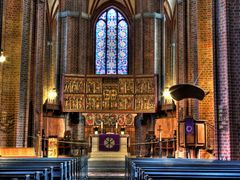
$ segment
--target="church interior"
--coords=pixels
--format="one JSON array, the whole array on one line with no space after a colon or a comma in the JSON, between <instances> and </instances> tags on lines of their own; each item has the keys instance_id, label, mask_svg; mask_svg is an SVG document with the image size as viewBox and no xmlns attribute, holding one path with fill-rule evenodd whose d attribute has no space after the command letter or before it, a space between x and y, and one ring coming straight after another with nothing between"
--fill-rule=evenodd
<instances>
[{"instance_id":1,"label":"church interior","mask_svg":"<svg viewBox=\"0 0 240 180\"><path fill-rule=\"evenodd\" d=\"M98 179L91 170L97 163L109 164L110 171L114 171L110 166L119 165L130 175L127 179L135 179L128 168L132 162L140 166L134 159L158 159L162 164L181 159L186 168L189 164L186 160L200 160L199 163L218 161L226 164L240 159L240 90L238 82L240 81L240 17L240 1L236 0L227 1L199 0L0 0L0 139L0 165L13 160L10 158L57 159L75 157L82 162L79 158L85 157L84 162L88 161L88 174L83 174L84 178L78 176L77 168L72 168L72 179ZM139 175L140 179L154 179L154 175L147 170L145 175ZM71 179L69 172L69 177L62 175L60 179ZM0 179L4 176L0 167ZM31 173L23 177L31 179ZM115 176L111 179L123 178Z\"/></svg>"}]
</instances>

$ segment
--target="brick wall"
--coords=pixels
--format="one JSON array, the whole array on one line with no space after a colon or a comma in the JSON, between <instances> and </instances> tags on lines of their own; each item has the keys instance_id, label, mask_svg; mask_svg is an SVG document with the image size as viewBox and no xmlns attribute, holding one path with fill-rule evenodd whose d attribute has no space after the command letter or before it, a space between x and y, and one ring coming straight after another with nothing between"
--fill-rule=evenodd
<instances>
[{"instance_id":1,"label":"brick wall","mask_svg":"<svg viewBox=\"0 0 240 180\"><path fill-rule=\"evenodd\" d=\"M164 83L165 87L168 88L172 85L173 85L172 78L173 80L172 73L173 62L172 55L172 37L173 31L172 33L173 28L172 25L172 21L167 17L166 16L165 25L165 59L165 69L164 78L165 76Z\"/></svg>"},{"instance_id":2,"label":"brick wall","mask_svg":"<svg viewBox=\"0 0 240 180\"><path fill-rule=\"evenodd\" d=\"M185 16L186 12L186 3L183 1L179 1L176 8L177 14L177 27L176 25L177 31L177 42L176 40L177 46L177 84L186 83L186 39L186 20ZM177 113L181 113L178 115L178 119L180 120L185 117L187 113L186 110L186 102L188 102L184 100L177 103Z\"/></svg>"},{"instance_id":3,"label":"brick wall","mask_svg":"<svg viewBox=\"0 0 240 180\"><path fill-rule=\"evenodd\" d=\"M2 40L3 40L2 45L5 51L5 55L7 56L7 60L2 66L2 84L1 107L2 119L4 125L0 131L1 141L0 146L14 146L16 143L15 136L16 138L16 130L18 117L19 89L20 67L21 58L22 36L22 16L23 10L22 5L22 1L6 0L3 3L3 5L5 10L4 13L3 35Z\"/></svg>"},{"instance_id":4,"label":"brick wall","mask_svg":"<svg viewBox=\"0 0 240 180\"><path fill-rule=\"evenodd\" d=\"M143 53L144 51L143 58L143 74L153 74L154 72L154 51L155 51L154 47L154 43L156 40L154 36L155 26L155 19L151 18L149 18L145 17L143 21Z\"/></svg>"},{"instance_id":5,"label":"brick wall","mask_svg":"<svg viewBox=\"0 0 240 180\"><path fill-rule=\"evenodd\" d=\"M178 67L177 71L178 73L177 79L178 83L188 83L197 85L204 89L205 92L209 92L208 96L205 97L203 101L193 100L183 100L178 103L178 109L177 114L179 121L187 115L192 115L195 119L204 119L212 126L208 126L208 131L207 146L213 148L214 146L214 102L213 95L214 97L213 88L213 60L212 25L212 4L209 0L198 2L200 1L193 0L189 1L179 1L177 5L177 51Z\"/></svg>"},{"instance_id":6,"label":"brick wall","mask_svg":"<svg viewBox=\"0 0 240 180\"><path fill-rule=\"evenodd\" d=\"M94 74L93 30L91 24L92 16L87 14L88 10L87 1L78 1L64 0L60 1L60 12L78 12L78 14L61 17L59 21L53 23L53 40L52 55L49 56L46 41L46 5L40 2L27 0L18 1L10 0L4 0L5 18L3 31L2 44L7 56L7 62L3 64L1 77L2 81L1 101L2 115L8 118L4 124L10 123L11 127L6 125L0 129L1 146L25 146L26 142L28 126L33 133L40 131L43 126L43 103L47 96L48 90L60 83L59 75L64 72L71 73ZM195 0L188 1L178 1L176 12L175 22L167 21L166 26L165 62L166 66L164 77L166 84L172 80L171 57L171 43L176 42L177 56L177 83L194 83L198 77L197 84L209 93L202 102L194 101L182 101L178 103L177 117L179 121L189 113L197 119L206 119L209 125L208 130L208 145L220 151L219 157L226 159L240 159L239 151L240 147L239 138L240 123L239 90L238 86L240 78L239 73L240 66L239 59L240 52L239 50L240 38L238 34L240 30L239 20L240 2L236 0L229 1L223 0L216 2L216 14L214 14L212 1L206 0L199 1ZM162 1L136 0L136 14L128 18L133 19L130 41L130 46L133 68L131 72L135 74L141 74L162 73L160 67L163 59L162 32L162 19L155 14L160 14ZM213 40L216 40L215 53L213 59ZM31 129L28 123L28 115L32 116ZM131 129L131 136L135 138L135 130ZM212 22L216 15L215 30ZM55 74L58 74L58 82L55 81ZM218 110L218 114L214 112L214 106ZM57 65L62 66L57 71ZM216 73L215 81L213 69ZM52 60L49 65L49 57ZM76 127L76 131L82 131ZM214 94L214 87L217 94ZM36 3L36 13L34 8ZM32 108L28 108L32 103Z\"/></svg>"},{"instance_id":7,"label":"brick wall","mask_svg":"<svg viewBox=\"0 0 240 180\"><path fill-rule=\"evenodd\" d=\"M90 27L90 17L85 17L81 15L79 19L79 22L78 27L82 27L80 28L79 29L79 45L78 49L79 53L79 62L78 71L80 74L84 74L88 73L90 74L94 74L94 68L89 68L94 66L92 65L95 63L90 63L94 60L91 58L95 58L93 56L89 56L89 53L93 53L91 51L93 50L93 46L89 46L93 40L93 36L90 35L93 34L93 33ZM87 10L88 12L87 6L87 2L85 1L80 1L82 2L81 7L81 12L86 14L87 16ZM89 63L91 64L88 64Z\"/></svg>"},{"instance_id":8,"label":"brick wall","mask_svg":"<svg viewBox=\"0 0 240 180\"><path fill-rule=\"evenodd\" d=\"M2 48L2 45L1 47L2 43L2 29L3 15L3 0L0 0L0 18L1 16L0 21L0 48Z\"/></svg>"},{"instance_id":9,"label":"brick wall","mask_svg":"<svg viewBox=\"0 0 240 180\"><path fill-rule=\"evenodd\" d=\"M143 63L143 51L144 53L143 46L143 39L142 41L143 35L143 20L141 16L137 16L139 17L135 17L134 22L135 26L134 27L134 48L135 46L134 55L134 60L135 64L134 73L137 74L143 74L143 68L144 70Z\"/></svg>"},{"instance_id":10,"label":"brick wall","mask_svg":"<svg viewBox=\"0 0 240 180\"><path fill-rule=\"evenodd\" d=\"M47 59L45 59L45 50L46 45L47 45L45 41L46 13L46 7L45 3L38 2L37 5L36 9L37 13L36 20L35 38L36 42L35 47L35 53L34 60L35 62L34 67L33 84L32 84L34 88L33 99L33 106L34 130L35 134L38 132L42 132L41 130L43 127L43 102L46 100L47 96L47 85L46 80L47 76L43 73L44 71L45 63L48 63L43 61Z\"/></svg>"},{"instance_id":11,"label":"brick wall","mask_svg":"<svg viewBox=\"0 0 240 180\"><path fill-rule=\"evenodd\" d=\"M32 47L33 49L33 45L31 42L32 33L34 29L32 27L33 20L32 17L33 13L32 9L33 5L33 1L28 0L24 0L23 3L24 3L23 10L23 31L22 35L21 64L20 85L20 93L19 112L19 116L17 126L16 146L21 147L26 146L29 133L28 135L28 130L29 122L28 124L29 116L29 110L30 84L30 78L29 78L31 75L30 71L31 53L30 54ZM32 137L29 139L33 140Z\"/></svg>"},{"instance_id":12,"label":"brick wall","mask_svg":"<svg viewBox=\"0 0 240 180\"><path fill-rule=\"evenodd\" d=\"M190 1L189 2L189 12L188 16L189 20L188 37L188 46L189 50L188 57L188 82L194 84L195 82L197 86L198 84L198 77L199 73L198 66L198 56L197 38L198 31L197 30L198 25L197 24L197 18L198 14L196 13L197 11L197 2L196 0L192 0ZM189 100L189 109L190 113L195 119L199 119L199 110L198 112L199 106L199 101L194 99L190 99L192 100Z\"/></svg>"},{"instance_id":13,"label":"brick wall","mask_svg":"<svg viewBox=\"0 0 240 180\"><path fill-rule=\"evenodd\" d=\"M240 11L240 2L236 0L232 0L234 1L229 1L229 6L227 10L229 19L229 31L228 36L229 34L228 43L229 47L228 51L230 56L229 57L228 65L230 68L228 73L230 82L230 92L231 96L229 100L230 100L230 113L229 113L231 121L230 123L231 127L230 131L231 133L231 147L232 151L231 153L232 159L240 159L240 120L240 110L239 112L240 106L240 97L239 95L240 91L239 87L240 77L239 71L240 73L240 60L239 62L240 52L239 50L240 46L240 39L239 35L240 29L240 21L239 17Z\"/></svg>"},{"instance_id":14,"label":"brick wall","mask_svg":"<svg viewBox=\"0 0 240 180\"><path fill-rule=\"evenodd\" d=\"M208 146L212 148L214 147L214 121L215 123L214 114L214 101L213 78L213 41L212 30L213 32L212 25L212 2L208 0L205 0L197 3L198 11L198 35L197 39L198 51L198 63L199 81L198 85L203 88L205 92L210 92L204 99L204 100L199 102L199 119L205 119L209 125L207 131L208 131L207 136Z\"/></svg>"},{"instance_id":15,"label":"brick wall","mask_svg":"<svg viewBox=\"0 0 240 180\"><path fill-rule=\"evenodd\" d=\"M222 0L215 4L215 22L214 26L215 36L214 40L216 41L215 48L215 58L214 56L215 64L215 70L216 74L215 78L216 102L215 108L218 109L216 116L216 122L215 120L216 128L216 134L217 138L216 145L217 150L216 154L221 159L226 157L229 158L230 147L229 130L229 113L228 115L229 106L228 97L229 99L228 75L227 77L228 71L228 55L227 48L228 50L227 43L227 13L226 8L227 8L225 0ZM223 117L221 112L219 115L219 110L225 113Z\"/></svg>"},{"instance_id":16,"label":"brick wall","mask_svg":"<svg viewBox=\"0 0 240 180\"><path fill-rule=\"evenodd\" d=\"M218 133L219 145L218 149L220 150L219 157L223 159L240 159L239 152L239 126L240 128L239 119L239 92L238 83L240 79L239 72L239 45L240 39L238 35L240 28L239 23L240 1L228 1L222 0L216 3L216 19L215 26L216 40L215 59L217 67L216 71L217 75L217 97L216 95L218 114L215 115L219 118L218 125L219 128Z\"/></svg>"}]
</instances>

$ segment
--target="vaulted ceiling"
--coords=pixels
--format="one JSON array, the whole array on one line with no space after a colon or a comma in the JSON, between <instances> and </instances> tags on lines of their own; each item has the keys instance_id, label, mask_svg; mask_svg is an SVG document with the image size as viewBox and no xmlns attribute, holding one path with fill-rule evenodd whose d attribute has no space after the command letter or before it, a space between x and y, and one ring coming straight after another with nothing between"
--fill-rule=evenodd
<instances>
[{"instance_id":1,"label":"vaulted ceiling","mask_svg":"<svg viewBox=\"0 0 240 180\"><path fill-rule=\"evenodd\" d=\"M110 1L108 0L89 0L88 13L91 14L100 6L107 1ZM135 0L114 0L117 1L121 3L126 7L127 7L132 14L134 14L135 10Z\"/></svg>"},{"instance_id":2,"label":"vaulted ceiling","mask_svg":"<svg viewBox=\"0 0 240 180\"><path fill-rule=\"evenodd\" d=\"M177 0L165 0L164 3L164 5L165 11L170 20L173 18L175 8ZM108 0L89 0L88 9L88 13L91 14L100 6L107 1L110 1ZM48 0L48 10L49 12L51 17L54 18L54 16L56 13L57 8L59 3L59 0ZM128 8L131 13L134 14L135 14L135 1L137 0L114 0L119 2L122 4L127 8Z\"/></svg>"},{"instance_id":3,"label":"vaulted ceiling","mask_svg":"<svg viewBox=\"0 0 240 180\"><path fill-rule=\"evenodd\" d=\"M165 0L164 3L164 5L165 11L169 18L171 20L173 17L176 4L176 0Z\"/></svg>"},{"instance_id":4,"label":"vaulted ceiling","mask_svg":"<svg viewBox=\"0 0 240 180\"><path fill-rule=\"evenodd\" d=\"M176 0L165 0L164 3L164 5L166 13L170 19L172 19L174 12L174 11L176 4ZM88 13L91 14L100 6L107 1L110 1L108 0L89 0ZM119 2L121 3L126 7L127 7L132 14L136 13L135 12L135 0L114 0Z\"/></svg>"},{"instance_id":5,"label":"vaulted ceiling","mask_svg":"<svg viewBox=\"0 0 240 180\"><path fill-rule=\"evenodd\" d=\"M165 0L164 2L164 6L166 13L170 19L172 19L174 12L174 11L176 4L176 0ZM89 0L88 11L89 14L91 14L100 6L107 1L110 1L108 0ZM135 1L137 0L114 0L119 2L129 9L129 10L133 15L135 12ZM49 13L50 11L52 18L55 14L56 10L59 3L58 0L48 0L48 3Z\"/></svg>"}]
</instances>

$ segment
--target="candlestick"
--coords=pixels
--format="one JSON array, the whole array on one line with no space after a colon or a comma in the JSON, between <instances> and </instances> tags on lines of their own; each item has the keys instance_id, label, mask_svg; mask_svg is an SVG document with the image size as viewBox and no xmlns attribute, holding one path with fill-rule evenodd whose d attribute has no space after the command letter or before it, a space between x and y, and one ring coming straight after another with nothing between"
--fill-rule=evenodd
<instances>
[{"instance_id":1,"label":"candlestick","mask_svg":"<svg viewBox=\"0 0 240 180\"><path fill-rule=\"evenodd\" d=\"M162 140L162 130L160 130L159 133L159 139L161 143Z\"/></svg>"}]
</instances>

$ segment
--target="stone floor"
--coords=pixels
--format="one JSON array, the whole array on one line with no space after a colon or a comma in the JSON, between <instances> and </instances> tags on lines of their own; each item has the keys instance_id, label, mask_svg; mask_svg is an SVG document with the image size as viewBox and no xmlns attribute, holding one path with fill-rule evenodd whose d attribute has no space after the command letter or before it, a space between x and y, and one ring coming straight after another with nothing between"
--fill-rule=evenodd
<instances>
[{"instance_id":1,"label":"stone floor","mask_svg":"<svg viewBox=\"0 0 240 180\"><path fill-rule=\"evenodd\" d=\"M125 163L124 159L113 159L109 160L103 159L96 159L90 158L88 162L88 174L89 180L105 179L106 180L121 180L125 179Z\"/></svg>"}]
</instances>

